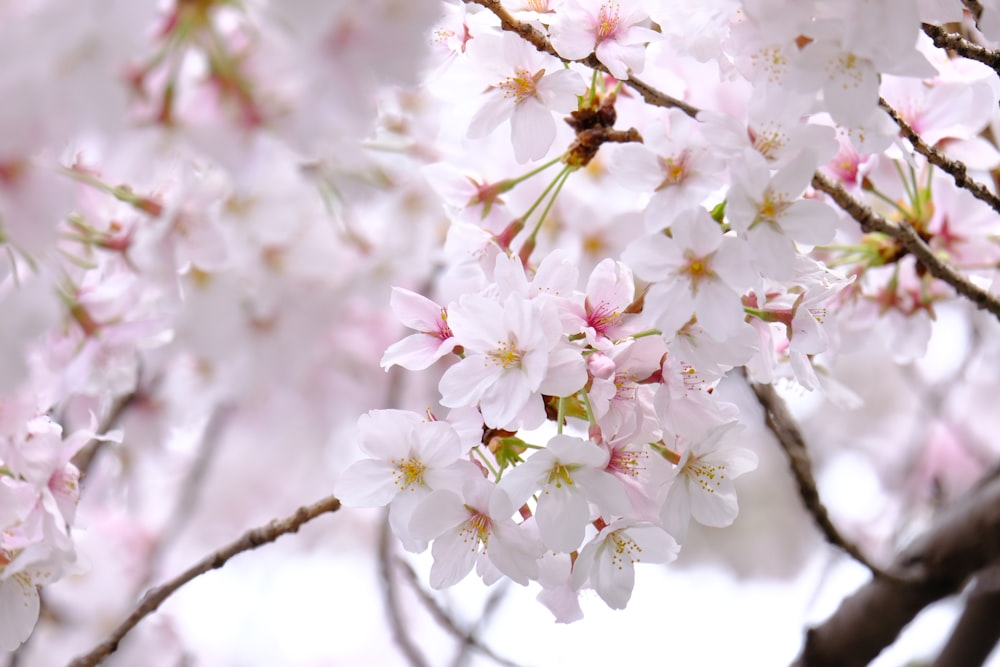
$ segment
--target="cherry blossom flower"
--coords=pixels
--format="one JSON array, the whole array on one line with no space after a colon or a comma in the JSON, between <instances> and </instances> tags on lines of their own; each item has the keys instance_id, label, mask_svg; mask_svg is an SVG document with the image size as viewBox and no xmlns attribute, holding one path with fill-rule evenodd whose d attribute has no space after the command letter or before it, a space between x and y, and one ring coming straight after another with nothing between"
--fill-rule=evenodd
<instances>
[{"instance_id":1,"label":"cherry blossom flower","mask_svg":"<svg viewBox=\"0 0 1000 667\"><path fill-rule=\"evenodd\" d=\"M660 527L654 524L625 519L619 519L604 527L580 552L574 564L572 580L577 588L588 582L611 609L624 609L630 599L634 585L634 567L636 563L669 563L676 559L680 549L675 539Z\"/></svg>"},{"instance_id":2,"label":"cherry blossom flower","mask_svg":"<svg viewBox=\"0 0 1000 667\"><path fill-rule=\"evenodd\" d=\"M394 287L390 299L390 306L397 317L407 326L418 332L399 341L388 348L382 358L380 365L388 371L393 365L399 365L410 370L423 370L454 349L455 341L448 326L446 310L424 296L403 288Z\"/></svg>"},{"instance_id":3,"label":"cherry blossom flower","mask_svg":"<svg viewBox=\"0 0 1000 667\"><path fill-rule=\"evenodd\" d=\"M734 173L727 209L727 214L737 232L747 240L756 267L763 275L777 279L785 279L793 276L796 253L793 241L810 244L822 244L832 240L836 227L836 215L830 207L817 199L798 199L808 184L817 165L812 153L804 152L790 162L772 177L761 156L748 152L744 165Z\"/></svg>"},{"instance_id":4,"label":"cherry blossom flower","mask_svg":"<svg viewBox=\"0 0 1000 667\"><path fill-rule=\"evenodd\" d=\"M645 383L659 374L660 362L667 349L663 338L659 336L649 336L615 346L606 357L615 367L606 377L595 376L592 380L589 395L593 415L603 433L614 436L616 440L652 441L659 438L653 436L658 428L655 419L651 418L651 399L656 385Z\"/></svg>"},{"instance_id":5,"label":"cherry blossom flower","mask_svg":"<svg viewBox=\"0 0 1000 667\"><path fill-rule=\"evenodd\" d=\"M516 35L506 32L498 38L485 34L477 37L468 44L469 57L491 69L489 83L484 93L485 99L470 123L468 134L470 138L481 138L492 132L503 122L509 120L511 124L511 139L517 162L541 159L547 152L555 139L556 127L552 112L567 112L576 108L578 95L582 95L587 87L579 73L561 68L559 62L542 53Z\"/></svg>"},{"instance_id":6,"label":"cherry blossom flower","mask_svg":"<svg viewBox=\"0 0 1000 667\"><path fill-rule=\"evenodd\" d=\"M734 335L742 325L744 314L739 292L754 286L756 276L736 239L725 238L718 225L704 209L697 208L686 212L672 223L669 237L663 234L654 234L634 242L623 255L623 260L631 266L639 277L654 283L645 297L645 305L656 318L657 326L670 337L695 316L709 334L720 339Z\"/></svg>"},{"instance_id":7,"label":"cherry blossom flower","mask_svg":"<svg viewBox=\"0 0 1000 667\"><path fill-rule=\"evenodd\" d=\"M605 470L609 457L608 452L592 442L566 435L557 435L548 442L546 448L537 451L502 478L499 488L508 493L515 506L525 502L533 493L540 492L535 517L542 540L547 547L557 552L571 552L579 547L584 537L585 526L591 516L588 502L594 502L602 511L618 515L626 514L629 506L621 481Z\"/></svg>"},{"instance_id":8,"label":"cherry blossom flower","mask_svg":"<svg viewBox=\"0 0 1000 667\"><path fill-rule=\"evenodd\" d=\"M538 427L545 419L541 395L568 396L582 388L587 377L584 359L576 349L560 346L564 336L554 304L541 299L526 300L511 293L502 303L470 293L449 309L449 323L458 343L463 346L466 357L445 372L439 384L443 404L451 408L478 404L486 425L506 429L516 425L528 428Z\"/></svg>"},{"instance_id":9,"label":"cherry blossom flower","mask_svg":"<svg viewBox=\"0 0 1000 667\"><path fill-rule=\"evenodd\" d=\"M631 269L624 263L605 258L594 269L588 279L583 304L575 302L571 304L565 317L568 326L578 330L584 334L588 343L596 348L606 350L610 349L615 341L626 336L633 328L629 323L629 315L624 312L633 302L635 295L635 285Z\"/></svg>"},{"instance_id":10,"label":"cherry blossom flower","mask_svg":"<svg viewBox=\"0 0 1000 667\"><path fill-rule=\"evenodd\" d=\"M426 497L414 511L409 528L418 538L435 540L432 549L434 560L430 576L431 585L435 588L445 588L455 584L467 575L475 563L478 572L487 584L493 584L502 574L522 585L537 577L537 561L544 551L544 547L511 519L514 509L509 498L491 482L482 478L470 480L463 485L461 496L446 490L434 491Z\"/></svg>"},{"instance_id":11,"label":"cherry blossom flower","mask_svg":"<svg viewBox=\"0 0 1000 667\"><path fill-rule=\"evenodd\" d=\"M933 77L936 72L927 60L915 47L921 24L912 0L886 0L882 2L852 2L831 6L832 11L814 23L808 31L812 36L803 46L789 77L789 86L799 90L816 90L817 83L822 89L825 108L837 123L847 126L856 126L863 123L878 110L879 74L884 73L923 78Z\"/></svg>"},{"instance_id":12,"label":"cherry blossom flower","mask_svg":"<svg viewBox=\"0 0 1000 667\"><path fill-rule=\"evenodd\" d=\"M346 506L382 506L390 503L390 522L396 534L408 549L419 551L426 547L426 543L412 537L409 532L409 522L416 503L434 489L458 489L465 480L482 476L477 467L468 461L461 460L462 444L454 428L446 422L425 420L415 413L398 410L374 410L359 418L360 448L372 457L355 462L345 470L335 492Z\"/></svg>"},{"instance_id":13,"label":"cherry blossom flower","mask_svg":"<svg viewBox=\"0 0 1000 667\"><path fill-rule=\"evenodd\" d=\"M607 67L609 72L618 79L628 79L630 70L638 75L642 72L645 60L645 44L660 38L659 34L642 25L649 17L636 0L566 0L559 6L555 19L550 27L550 37L553 46L562 57L572 60L582 59L593 53Z\"/></svg>"},{"instance_id":14,"label":"cherry blossom flower","mask_svg":"<svg viewBox=\"0 0 1000 667\"><path fill-rule=\"evenodd\" d=\"M671 130L668 136L660 122L643 131L644 142L610 146L610 172L624 187L641 192L653 192L646 209L646 231L654 232L668 225L676 215L688 209L702 205L707 196L725 184L724 164L715 152L711 151L701 136L700 124L678 112L670 117Z\"/></svg>"},{"instance_id":15,"label":"cherry blossom flower","mask_svg":"<svg viewBox=\"0 0 1000 667\"><path fill-rule=\"evenodd\" d=\"M732 446L732 442L742 431L742 425L732 422L712 428L700 438L694 439L683 452L677 465L675 479L668 489L661 513L661 523L678 541L685 538L690 517L706 526L721 527L731 525L739 512L733 480L757 467L757 456L750 450Z\"/></svg>"}]
</instances>

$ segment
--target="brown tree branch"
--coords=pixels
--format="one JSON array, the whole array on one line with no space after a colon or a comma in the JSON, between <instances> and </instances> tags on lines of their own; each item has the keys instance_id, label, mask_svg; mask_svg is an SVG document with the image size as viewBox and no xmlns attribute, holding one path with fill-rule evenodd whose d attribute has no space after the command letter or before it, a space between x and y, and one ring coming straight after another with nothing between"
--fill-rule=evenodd
<instances>
[{"instance_id":1,"label":"brown tree branch","mask_svg":"<svg viewBox=\"0 0 1000 667\"><path fill-rule=\"evenodd\" d=\"M867 664L896 639L901 630L927 605L959 591L976 572L994 563L1000 556L1000 475L994 474L970 492L941 512L930 528L897 556L890 570L898 579L875 578L842 601L837 611L820 625L808 631L804 648L794 665L798 667L860 667Z\"/></svg>"},{"instance_id":2,"label":"brown tree branch","mask_svg":"<svg viewBox=\"0 0 1000 667\"><path fill-rule=\"evenodd\" d=\"M472 632L468 632L459 628L453 618L438 603L430 593L426 591L420 583L418 576L408 562L401 560L397 560L411 585L424 605L439 624L450 634L464 645L475 649L491 660L505 667L520 667L520 665L493 652L490 648L479 641Z\"/></svg>"},{"instance_id":3,"label":"brown tree branch","mask_svg":"<svg viewBox=\"0 0 1000 667\"><path fill-rule=\"evenodd\" d=\"M812 182L814 188L827 194L846 212L854 218L866 232L876 231L884 233L899 241L936 278L952 286L957 292L971 301L979 308L984 309L1000 319L1000 300L994 295L976 285L962 275L950 264L938 257L910 225L891 223L854 198L837 182L818 171L814 175Z\"/></svg>"},{"instance_id":4,"label":"brown tree branch","mask_svg":"<svg viewBox=\"0 0 1000 667\"><path fill-rule=\"evenodd\" d=\"M995 565L987 570L978 574L971 590L967 596L964 610L945 645L931 667L976 667L984 663L1000 639L1000 566Z\"/></svg>"},{"instance_id":5,"label":"brown tree branch","mask_svg":"<svg viewBox=\"0 0 1000 667\"><path fill-rule=\"evenodd\" d=\"M154 612L174 592L195 578L211 570L219 568L236 555L274 541L284 534L297 532L302 525L323 514L335 512L340 509L340 501L331 495L309 506L301 507L293 514L283 519L273 521L263 526L249 531L237 540L207 556L179 575L159 586L148 591L134 611L112 632L109 638L84 655L77 658L70 663L70 667L91 667L98 664L117 650L120 641L146 616Z\"/></svg>"},{"instance_id":6,"label":"brown tree branch","mask_svg":"<svg viewBox=\"0 0 1000 667\"><path fill-rule=\"evenodd\" d=\"M765 422L778 441L786 455L803 504L828 542L841 549L871 571L878 578L895 578L891 575L872 563L856 545L841 534L832 521L827 510L820 497L812 469L812 465L804 438L783 400L777 393L772 385L750 383L751 388L764 411Z\"/></svg>"},{"instance_id":7,"label":"brown tree branch","mask_svg":"<svg viewBox=\"0 0 1000 667\"><path fill-rule=\"evenodd\" d=\"M950 32L938 25L922 23L922 29L932 40L936 47L953 51L962 57L980 62L1000 73L1000 52L991 50L965 39L962 35Z\"/></svg>"},{"instance_id":8,"label":"brown tree branch","mask_svg":"<svg viewBox=\"0 0 1000 667\"><path fill-rule=\"evenodd\" d=\"M979 0L962 0L962 3L967 10L972 14L976 22L977 26L984 9Z\"/></svg>"},{"instance_id":9,"label":"brown tree branch","mask_svg":"<svg viewBox=\"0 0 1000 667\"><path fill-rule=\"evenodd\" d=\"M916 151L922 155L931 163L951 175L957 187L967 190L976 198L984 202L996 211L1000 213L1000 198L989 190L986 186L969 177L964 163L947 157L942 153L925 142L920 136L902 117L902 116L880 96L878 105L887 112L900 129L900 134L907 139Z\"/></svg>"}]
</instances>

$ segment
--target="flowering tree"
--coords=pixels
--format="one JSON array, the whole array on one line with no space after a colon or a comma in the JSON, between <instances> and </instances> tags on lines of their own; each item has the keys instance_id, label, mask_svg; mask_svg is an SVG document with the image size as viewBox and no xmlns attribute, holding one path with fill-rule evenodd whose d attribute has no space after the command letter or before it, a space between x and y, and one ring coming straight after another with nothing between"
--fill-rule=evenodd
<instances>
[{"instance_id":1,"label":"flowering tree","mask_svg":"<svg viewBox=\"0 0 1000 667\"><path fill-rule=\"evenodd\" d=\"M45 0L0 6L0 87L6 100L0 121L0 643L10 664L176 664L197 651L182 610L156 610L233 557L309 525L272 564L296 563L334 534L340 547L380 562L387 616L399 652L413 665L437 664L408 628L413 593L441 627L490 661L511 664L441 601L472 572L494 591L526 587L556 623L580 622L593 599L620 611L640 592L639 570L718 561L739 569L740 553L783 553L769 574L794 579L808 557L861 564L868 578L824 618L797 626L797 665L860 665L876 658L927 605L961 593L957 622L935 665L981 665L995 645L1000 524L995 362L1000 349L1000 200L997 196L1000 4L954 0L811 1L715 0L694 5L652 0L278 2ZM376 548L373 515L363 507L385 507L383 535Z\"/></svg>"}]
</instances>

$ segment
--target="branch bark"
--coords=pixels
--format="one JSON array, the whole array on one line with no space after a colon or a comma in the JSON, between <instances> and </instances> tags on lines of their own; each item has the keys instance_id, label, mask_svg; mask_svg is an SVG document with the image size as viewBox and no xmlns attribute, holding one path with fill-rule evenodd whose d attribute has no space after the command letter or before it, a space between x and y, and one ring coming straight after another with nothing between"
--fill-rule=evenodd
<instances>
[{"instance_id":1,"label":"branch bark","mask_svg":"<svg viewBox=\"0 0 1000 667\"><path fill-rule=\"evenodd\" d=\"M383 597L394 642L412 667L429 667L429 664L408 632L407 623L402 614L403 603L400 599L400 593L393 567L393 537L386 510L383 518L380 533L378 549L379 568L383 587Z\"/></svg>"},{"instance_id":2,"label":"branch bark","mask_svg":"<svg viewBox=\"0 0 1000 667\"><path fill-rule=\"evenodd\" d=\"M802 652L794 665L798 667L860 667L867 664L896 639L901 630L927 605L959 591L973 575L1000 558L1000 476L995 474L943 511L928 530L897 556L890 570L898 579L875 578L843 601L837 611L820 625L808 631Z\"/></svg>"},{"instance_id":3,"label":"branch bark","mask_svg":"<svg viewBox=\"0 0 1000 667\"><path fill-rule=\"evenodd\" d=\"M871 563L858 546L840 534L830 517L828 511L821 500L812 470L812 466L804 438L783 400L777 393L772 385L751 383L751 388L764 411L766 424L778 441L786 455L803 504L828 542L841 549L868 569L877 577L890 579L894 576Z\"/></svg>"},{"instance_id":4,"label":"branch bark","mask_svg":"<svg viewBox=\"0 0 1000 667\"><path fill-rule=\"evenodd\" d=\"M922 29L932 40L936 47L950 50L968 59L979 61L1000 73L1000 52L991 50L965 39L962 35L950 32L939 26L923 22Z\"/></svg>"},{"instance_id":5,"label":"branch bark","mask_svg":"<svg viewBox=\"0 0 1000 667\"><path fill-rule=\"evenodd\" d=\"M854 218L866 232L875 231L884 233L899 241L905 248L915 256L934 277L951 286L961 295L969 299L979 308L984 309L1000 319L1000 300L994 295L976 285L962 275L950 264L939 258L911 225L891 223L854 198L839 184L820 172L815 172L812 182L814 188L827 194L846 212Z\"/></svg>"},{"instance_id":6,"label":"branch bark","mask_svg":"<svg viewBox=\"0 0 1000 667\"><path fill-rule=\"evenodd\" d=\"M1000 638L1000 566L995 565L988 570L980 573L967 597L964 609L946 644L931 667L975 667L983 664L993 650Z\"/></svg>"},{"instance_id":7,"label":"branch bark","mask_svg":"<svg viewBox=\"0 0 1000 667\"><path fill-rule=\"evenodd\" d=\"M230 559L236 555L274 541L284 534L297 532L302 525L323 514L335 512L340 509L340 501L332 495L311 505L301 507L293 514L283 519L273 521L263 526L249 531L237 540L202 559L187 570L161 585L148 591L134 611L110 634L109 638L84 655L73 660L69 667L93 667L116 651L121 640L146 616L156 611L167 598L184 585L200 575L223 566Z\"/></svg>"},{"instance_id":8,"label":"branch bark","mask_svg":"<svg viewBox=\"0 0 1000 667\"><path fill-rule=\"evenodd\" d=\"M968 176L966 165L959 161L949 158L933 147L927 144L913 128L903 119L901 115L881 97L878 104L890 116L900 129L900 134L910 142L916 152L922 155L931 163L950 175L953 179L957 187L967 190L975 197L990 206L995 211L1000 212L1000 199L984 185Z\"/></svg>"}]
</instances>

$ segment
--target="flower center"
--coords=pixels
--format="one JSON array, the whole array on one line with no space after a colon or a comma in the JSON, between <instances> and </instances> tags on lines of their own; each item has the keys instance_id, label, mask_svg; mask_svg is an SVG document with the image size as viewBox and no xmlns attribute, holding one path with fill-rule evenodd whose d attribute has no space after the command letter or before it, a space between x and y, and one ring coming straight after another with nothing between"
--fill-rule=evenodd
<instances>
[{"instance_id":1,"label":"flower center","mask_svg":"<svg viewBox=\"0 0 1000 667\"><path fill-rule=\"evenodd\" d=\"M662 157L659 158L661 169L664 175L663 181L657 186L656 190L660 190L664 188L681 184L687 177L687 160L688 154L686 150L680 156Z\"/></svg>"},{"instance_id":2,"label":"flower center","mask_svg":"<svg viewBox=\"0 0 1000 667\"><path fill-rule=\"evenodd\" d=\"M620 312L614 309L608 304L604 302L599 303L596 307L590 308L589 301L586 305L588 311L587 324L601 334L605 334L606 330L613 326L618 325L621 321L622 317Z\"/></svg>"},{"instance_id":3,"label":"flower center","mask_svg":"<svg viewBox=\"0 0 1000 667\"><path fill-rule=\"evenodd\" d=\"M771 130L760 133L756 135L753 141L754 146L759 153L768 158L774 158L776 152L782 148L786 143L786 139L784 134L776 130Z\"/></svg>"},{"instance_id":4,"label":"flower center","mask_svg":"<svg viewBox=\"0 0 1000 667\"><path fill-rule=\"evenodd\" d=\"M727 466L707 464L693 457L687 464L683 470L689 479L695 481L706 493L715 493L717 487L721 486L721 482L726 478L724 472Z\"/></svg>"},{"instance_id":5,"label":"flower center","mask_svg":"<svg viewBox=\"0 0 1000 667\"><path fill-rule=\"evenodd\" d=\"M553 484L558 488L562 488L563 483L570 486L574 485L570 473L571 469L561 463L557 463L551 468L548 479L548 484Z\"/></svg>"},{"instance_id":6,"label":"flower center","mask_svg":"<svg viewBox=\"0 0 1000 667\"><path fill-rule=\"evenodd\" d=\"M790 205L790 203L784 196L778 195L768 189L764 195L764 199L758 206L757 217L753 224L763 222L772 225L776 225L779 218Z\"/></svg>"},{"instance_id":7,"label":"flower center","mask_svg":"<svg viewBox=\"0 0 1000 667\"><path fill-rule=\"evenodd\" d=\"M642 551L641 547L625 534L619 531L615 531L609 536L608 540L613 546L612 561L612 565L621 570L626 559L631 563L641 562L640 556Z\"/></svg>"},{"instance_id":8,"label":"flower center","mask_svg":"<svg viewBox=\"0 0 1000 667\"><path fill-rule=\"evenodd\" d=\"M476 550L480 544L486 549L491 531L491 526L492 522L489 516L480 512L466 504L465 507L470 513L470 517L463 526L461 532L463 536L463 541L468 542L473 539L472 549Z\"/></svg>"},{"instance_id":9,"label":"flower center","mask_svg":"<svg viewBox=\"0 0 1000 667\"><path fill-rule=\"evenodd\" d=\"M618 3L605 3L601 5L599 12L599 23L597 31L597 40L599 43L614 36L620 21L620 11Z\"/></svg>"},{"instance_id":10,"label":"flower center","mask_svg":"<svg viewBox=\"0 0 1000 667\"><path fill-rule=\"evenodd\" d=\"M507 341L497 341L497 347L488 352L488 357L497 365L507 369L513 367L520 367L523 352L517 348L513 342Z\"/></svg>"},{"instance_id":11,"label":"flower center","mask_svg":"<svg viewBox=\"0 0 1000 667\"><path fill-rule=\"evenodd\" d=\"M644 468L642 460L646 458L646 452L634 451L616 448L611 453L609 462L606 471L624 476L637 477Z\"/></svg>"},{"instance_id":12,"label":"flower center","mask_svg":"<svg viewBox=\"0 0 1000 667\"><path fill-rule=\"evenodd\" d=\"M394 466L393 477L394 484L401 490L411 490L424 484L423 476L426 469L425 465L420 461L411 457L399 459L393 459L389 462Z\"/></svg>"},{"instance_id":13,"label":"flower center","mask_svg":"<svg viewBox=\"0 0 1000 667\"><path fill-rule=\"evenodd\" d=\"M533 74L524 69L519 68L515 71L515 75L507 77L504 81L500 82L497 87L503 90L505 98L514 98L515 103L520 103L527 98L534 97L537 92L537 85L544 74L545 70L543 69Z\"/></svg>"},{"instance_id":14,"label":"flower center","mask_svg":"<svg viewBox=\"0 0 1000 667\"><path fill-rule=\"evenodd\" d=\"M714 275L711 269L710 263L711 255L704 257L695 256L691 250L685 250L684 257L687 263L684 268L684 272L689 278L691 282L693 290L697 291L698 284L705 279L710 278Z\"/></svg>"}]
</instances>

